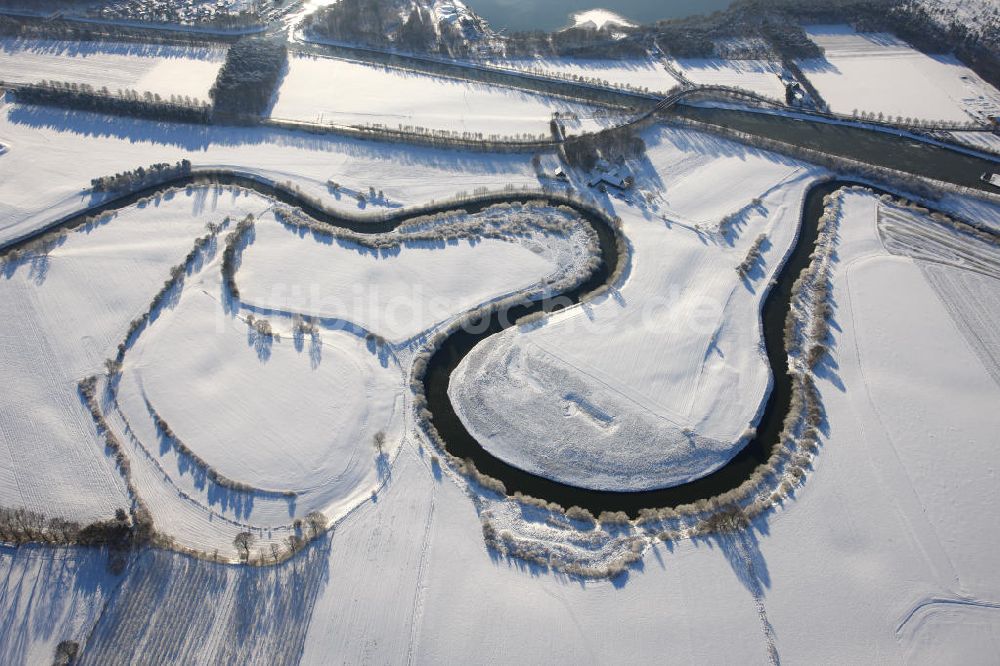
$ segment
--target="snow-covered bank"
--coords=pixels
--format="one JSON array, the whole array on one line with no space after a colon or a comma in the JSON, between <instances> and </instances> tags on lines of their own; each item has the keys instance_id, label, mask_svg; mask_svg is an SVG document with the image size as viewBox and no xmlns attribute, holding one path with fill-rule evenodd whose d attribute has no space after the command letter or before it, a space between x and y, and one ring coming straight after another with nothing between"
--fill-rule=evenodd
<instances>
[{"instance_id":1,"label":"snow-covered bank","mask_svg":"<svg viewBox=\"0 0 1000 666\"><path fill-rule=\"evenodd\" d=\"M960 143L978 150L989 152L995 155L1000 155L1000 135L988 132L950 132L951 138Z\"/></svg>"},{"instance_id":2,"label":"snow-covered bank","mask_svg":"<svg viewBox=\"0 0 1000 666\"><path fill-rule=\"evenodd\" d=\"M634 27L635 24L615 13L606 9L592 9L572 14L573 27L590 27L597 30L601 30L607 27Z\"/></svg>"}]
</instances>

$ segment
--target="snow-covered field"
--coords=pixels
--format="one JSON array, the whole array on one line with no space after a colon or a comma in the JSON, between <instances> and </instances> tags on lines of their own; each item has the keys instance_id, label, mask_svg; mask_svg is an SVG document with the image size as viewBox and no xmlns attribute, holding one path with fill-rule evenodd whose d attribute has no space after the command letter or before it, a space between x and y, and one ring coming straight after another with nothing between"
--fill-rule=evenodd
<instances>
[{"instance_id":1,"label":"snow-covered field","mask_svg":"<svg viewBox=\"0 0 1000 666\"><path fill-rule=\"evenodd\" d=\"M682 58L673 60L674 67L694 83L702 85L719 85L743 88L774 99L783 100L785 95L785 88L780 79L781 67L779 63L763 60L734 60L718 58Z\"/></svg>"},{"instance_id":2,"label":"snow-covered field","mask_svg":"<svg viewBox=\"0 0 1000 666\"><path fill-rule=\"evenodd\" d=\"M21 505L83 520L107 516L127 502L125 488L76 393L76 380L96 372L207 223L254 213L259 219L236 276L243 297L237 309L222 308L219 263L225 230L126 354L117 407L104 406L129 455L134 483L161 531L183 545L231 556L233 536L249 528L262 548L282 543L295 516L333 505L331 531L285 565L259 568L217 564L166 551L138 552L120 577L106 572L100 551L0 548L0 662L50 663L58 641L80 641L83 663L534 663L696 662L701 663L979 663L992 661L1000 635L1000 580L996 575L999 449L997 251L863 193L844 197L832 276L832 352L815 377L826 413L821 446L801 488L742 532L660 543L634 527L580 525L482 493L442 462L392 398L403 397L412 346L368 340L363 329L402 339L491 297L536 284L573 255L565 241L454 243L432 250L412 245L376 258L352 244L292 233L277 222L269 200L214 186L178 192L123 210L111 220L70 233L46 255L8 266L0 278L4 327L0 356L6 386L0 411L0 505ZM508 400L497 418L504 429L548 415L514 450L573 434L564 447L578 467L557 472L623 484L701 473L729 456L769 384L757 320L760 299L795 233L803 193L822 170L684 129L647 129L648 161L635 166L641 198L601 200L622 222L632 256L623 281L609 295L491 339L478 351L498 372L477 378L469 356L465 385ZM225 165L297 184L332 207L358 211L355 200L326 189L327 177L362 191L373 185L397 205L411 205L481 186L536 184L529 157L454 153L258 129L188 128L4 105L0 110L0 142L12 148L0 161L0 238L9 239L89 203L81 191L93 176L187 156L198 166ZM291 335L292 311L314 304L296 294L351 295L354 283L407 294L420 284L450 305L398 328L376 315L353 328L319 325L318 339ZM595 557L624 539L643 559L615 579L588 581L487 549L483 527L499 523L544 550ZM156 408L186 444L232 479L268 490L296 490L294 501L251 490L223 492L157 436L148 407ZM1000 226L999 208L950 196L946 205L984 224ZM761 233L768 234L761 260L744 281L734 271ZM269 343L247 331L247 315L269 319L282 337ZM356 316L321 297L317 312L333 320ZM370 440L378 428L390 435L382 461Z\"/></svg>"},{"instance_id":3,"label":"snow-covered field","mask_svg":"<svg viewBox=\"0 0 1000 666\"><path fill-rule=\"evenodd\" d=\"M501 66L555 75L561 77L578 77L585 81L596 80L604 85L624 86L656 92L665 93L677 85L677 80L655 59L645 59L590 60L586 59L549 57L529 59L507 59L497 63Z\"/></svg>"},{"instance_id":4,"label":"snow-covered field","mask_svg":"<svg viewBox=\"0 0 1000 666\"><path fill-rule=\"evenodd\" d=\"M549 137L549 123L554 112L574 112L582 119L591 117L594 111L588 107L506 88L435 77L398 69L381 67L334 59L295 55L289 59L289 70L279 87L277 100L271 113L272 118L324 124L357 125L379 124L394 129L407 126L471 134L511 136L524 135Z\"/></svg>"},{"instance_id":5,"label":"snow-covered field","mask_svg":"<svg viewBox=\"0 0 1000 666\"><path fill-rule=\"evenodd\" d=\"M0 445L11 464L3 466L0 505L18 506L82 521L106 518L126 502L123 485L76 390L79 379L101 372L104 360L111 357L125 333L129 320L143 311L173 265L179 262L206 223L222 219L211 197L178 195L121 211L113 220L72 232L47 255L5 265L0 283L0 309L6 325L2 329L4 378L12 390L4 391L0 400ZM222 204L227 211L238 212L239 208Z\"/></svg>"},{"instance_id":6,"label":"snow-covered field","mask_svg":"<svg viewBox=\"0 0 1000 666\"><path fill-rule=\"evenodd\" d=\"M0 607L3 611L0 627L0 661L6 664L36 664L51 663L58 644L63 641L84 642L111 596L119 578L108 573L105 555L97 550L33 547L14 549L0 546Z\"/></svg>"},{"instance_id":7,"label":"snow-covered field","mask_svg":"<svg viewBox=\"0 0 1000 666\"><path fill-rule=\"evenodd\" d=\"M144 440L151 445L159 442L154 429L138 427L151 419L147 408L152 408L184 443L221 475L258 489L296 492L298 516L367 495L377 481L373 436L379 431L399 440L402 380L396 361L377 354L363 339L347 331L324 331L296 342L289 318L257 312L258 318L267 319L282 338L271 340L250 331L243 316L230 316L222 293L218 255L185 281L185 288L172 307L161 315L128 352L118 393L121 410L134 430L152 435ZM277 224L267 215L257 225ZM289 514L281 501L285 521ZM174 464L183 471L183 460Z\"/></svg>"},{"instance_id":8,"label":"snow-covered field","mask_svg":"<svg viewBox=\"0 0 1000 666\"><path fill-rule=\"evenodd\" d=\"M546 278L554 279L582 261L580 253L584 240L576 234L569 238L536 234L529 237L505 240L479 239L446 244L429 241L412 242L382 253L345 240L340 240L304 238L275 224L259 228L257 241L245 253L240 273L241 297L256 310L294 312L354 325L393 341L402 342L419 335L461 311L465 311Z\"/></svg>"},{"instance_id":9,"label":"snow-covered field","mask_svg":"<svg viewBox=\"0 0 1000 666\"><path fill-rule=\"evenodd\" d=\"M133 89L141 93L148 91L166 98L172 95L189 96L207 102L209 91L225 58L225 50L191 47L58 41L3 38L0 42L0 80L16 83L36 83L44 80L88 84L99 90L105 86L112 94L119 90Z\"/></svg>"},{"instance_id":10,"label":"snow-covered field","mask_svg":"<svg viewBox=\"0 0 1000 666\"><path fill-rule=\"evenodd\" d=\"M834 112L851 114L855 111L882 114L891 119L899 117L931 121L967 122L974 119L980 121L991 115L1000 114L1000 93L951 55L925 55L887 33L859 33L844 25L807 26L806 32L814 42L825 49L825 58L817 60L805 60L798 63Z\"/></svg>"},{"instance_id":11,"label":"snow-covered field","mask_svg":"<svg viewBox=\"0 0 1000 666\"><path fill-rule=\"evenodd\" d=\"M425 449L404 446L378 503L368 503L342 520L330 539L277 570L232 569L173 555L146 558L131 570L87 647L99 661L118 643L128 659L142 645L149 655L170 635L173 655L208 661L238 654L244 662L276 663L281 653L307 664L372 662L533 661L542 653L557 663L662 661L664 653L681 662L804 663L979 663L991 660L1000 624L1000 587L992 560L1000 532L992 516L999 497L994 472L1000 460L995 446L997 385L990 380L913 259L887 253L878 233L875 198L852 194L845 201L833 281L836 309L833 358L818 381L829 419L823 445L803 486L780 509L756 521L748 532L652 546L640 566L614 581L583 582L514 560L493 556L482 547L480 513L452 477L438 475ZM262 595L256 611L242 616L242 626L256 641L235 640L232 621L238 591ZM290 623L272 589L292 571L300 581ZM149 623L134 621L148 610L139 600L157 598ZM285 652L273 644L275 635L285 639ZM307 624L304 639L295 629Z\"/></svg>"}]
</instances>

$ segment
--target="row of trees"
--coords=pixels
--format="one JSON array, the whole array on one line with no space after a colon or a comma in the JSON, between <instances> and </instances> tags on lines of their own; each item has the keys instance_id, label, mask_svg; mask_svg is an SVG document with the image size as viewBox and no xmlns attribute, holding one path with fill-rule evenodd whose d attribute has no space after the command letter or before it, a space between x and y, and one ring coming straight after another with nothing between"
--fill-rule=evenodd
<instances>
[{"instance_id":1,"label":"row of trees","mask_svg":"<svg viewBox=\"0 0 1000 666\"><path fill-rule=\"evenodd\" d=\"M286 538L283 547L275 542L271 542L268 547L258 549L256 555L252 552L258 539L252 531L241 531L233 538L233 544L241 562L255 565L276 564L289 558L307 545L310 540L315 538L324 532L328 525L328 521L323 513L319 511L312 511L302 519L296 519L293 523L294 532Z\"/></svg>"},{"instance_id":2,"label":"row of trees","mask_svg":"<svg viewBox=\"0 0 1000 666\"><path fill-rule=\"evenodd\" d=\"M158 292L152 297L148 309L140 315L134 318L130 323L123 340L119 343L116 356L108 362L109 374L115 374L123 361L126 352L134 343L141 331L153 320L157 317L161 308L168 302L168 298L176 289L180 288L185 278L201 253L212 244L222 227L209 222L207 226L209 233L196 239L195 243L182 262L172 267L169 275Z\"/></svg>"},{"instance_id":3,"label":"row of trees","mask_svg":"<svg viewBox=\"0 0 1000 666\"><path fill-rule=\"evenodd\" d=\"M225 239L221 271L225 287L230 297L235 300L239 300L240 293L235 280L236 271L239 265L240 255L243 244L250 234L254 233L255 221L253 214L249 214L237 224L233 231L228 234Z\"/></svg>"},{"instance_id":4,"label":"row of trees","mask_svg":"<svg viewBox=\"0 0 1000 666\"><path fill-rule=\"evenodd\" d=\"M226 59L209 93L214 105L214 114L225 117L261 116L266 114L278 83L287 65L287 47L285 43L262 38L245 38L238 41L228 50Z\"/></svg>"},{"instance_id":5,"label":"row of trees","mask_svg":"<svg viewBox=\"0 0 1000 666\"><path fill-rule=\"evenodd\" d=\"M984 127L982 123L971 119L963 122L931 120L908 116L908 117L887 115L882 112L867 112L863 110L853 109L852 118L880 123L893 123L910 127L916 127L930 130L939 129L975 129Z\"/></svg>"},{"instance_id":6,"label":"row of trees","mask_svg":"<svg viewBox=\"0 0 1000 666\"><path fill-rule=\"evenodd\" d=\"M172 165L168 163L157 163L145 168L141 166L129 171L117 173L111 176L105 176L92 179L91 183L92 189L96 192L113 192L134 191L147 186L168 181L176 177L189 175L191 171L191 161L184 159Z\"/></svg>"},{"instance_id":7,"label":"row of trees","mask_svg":"<svg viewBox=\"0 0 1000 666\"><path fill-rule=\"evenodd\" d=\"M12 509L0 507L0 541L15 544L35 542L64 544L75 543L82 528L79 523L55 517L50 518L41 513L22 508Z\"/></svg>"},{"instance_id":8,"label":"row of trees","mask_svg":"<svg viewBox=\"0 0 1000 666\"><path fill-rule=\"evenodd\" d=\"M127 551L145 545L152 537L152 522L145 523L137 520L124 509L118 509L113 518L93 522L85 525L58 517L48 517L44 514L21 507L15 509L0 507L0 542L17 545L32 543L64 545L100 546L108 548L109 568L115 573L121 573L127 561Z\"/></svg>"},{"instance_id":9,"label":"row of trees","mask_svg":"<svg viewBox=\"0 0 1000 666\"><path fill-rule=\"evenodd\" d=\"M152 406L147 399L146 406L160 435L178 454L187 458L198 468L203 471L206 477L221 487L239 492L254 493L284 497L295 497L296 493L292 491L272 491L262 490L245 483L234 480L220 473L179 438L170 426Z\"/></svg>"},{"instance_id":10,"label":"row of trees","mask_svg":"<svg viewBox=\"0 0 1000 666\"><path fill-rule=\"evenodd\" d=\"M394 128L381 123L375 123L352 125L321 125L271 118L264 123L269 126L297 130L307 126L310 132L329 133L364 139L394 142L404 141L411 144L452 149L481 151L486 150L494 152L525 152L549 147L553 142L547 135L523 133L513 135L487 134L480 132L463 132L409 125L399 125Z\"/></svg>"},{"instance_id":11,"label":"row of trees","mask_svg":"<svg viewBox=\"0 0 1000 666\"><path fill-rule=\"evenodd\" d=\"M744 279L748 278L751 270L757 265L762 256L762 250L767 238L766 234L761 233L754 241L748 249L747 253L742 262L735 268L740 277Z\"/></svg>"},{"instance_id":12,"label":"row of trees","mask_svg":"<svg viewBox=\"0 0 1000 666\"><path fill-rule=\"evenodd\" d=\"M490 64L499 67L506 67L515 72L527 72L540 77L558 79L587 85L614 89L643 94L650 94L650 89L646 86L633 85L626 82L614 82L595 76L590 76L569 72L565 72L554 69L519 65L515 67L511 67L502 60ZM652 91L661 94L662 90Z\"/></svg>"},{"instance_id":13,"label":"row of trees","mask_svg":"<svg viewBox=\"0 0 1000 666\"><path fill-rule=\"evenodd\" d=\"M119 90L113 94L106 88L96 89L88 84L48 81L43 81L37 84L16 86L15 93L19 102L62 107L94 112L128 116L159 121L205 124L210 121L210 107L196 99L175 96L170 100L163 99L160 95L148 92L142 93L132 90Z\"/></svg>"},{"instance_id":14,"label":"row of trees","mask_svg":"<svg viewBox=\"0 0 1000 666\"><path fill-rule=\"evenodd\" d=\"M486 134L482 132L461 131L437 128L429 128L421 126L398 124L396 128L392 128L380 123L371 123L360 127L363 129L441 139L446 140L466 142L519 143L531 144L548 141L549 137L545 133L537 134L525 132L510 135L497 133Z\"/></svg>"}]
</instances>

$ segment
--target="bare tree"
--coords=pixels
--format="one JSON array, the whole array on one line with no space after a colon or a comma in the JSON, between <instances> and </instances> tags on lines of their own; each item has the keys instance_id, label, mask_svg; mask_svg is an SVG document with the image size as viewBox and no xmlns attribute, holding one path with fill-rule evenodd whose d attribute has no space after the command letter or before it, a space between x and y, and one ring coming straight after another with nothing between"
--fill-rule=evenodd
<instances>
[{"instance_id":1,"label":"bare tree","mask_svg":"<svg viewBox=\"0 0 1000 666\"><path fill-rule=\"evenodd\" d=\"M241 560L245 562L249 559L250 550L255 540L254 534L244 531L236 535L233 542L239 553Z\"/></svg>"},{"instance_id":2,"label":"bare tree","mask_svg":"<svg viewBox=\"0 0 1000 666\"><path fill-rule=\"evenodd\" d=\"M320 511L312 511L305 518L311 536L314 537L326 529L327 523L326 517Z\"/></svg>"}]
</instances>

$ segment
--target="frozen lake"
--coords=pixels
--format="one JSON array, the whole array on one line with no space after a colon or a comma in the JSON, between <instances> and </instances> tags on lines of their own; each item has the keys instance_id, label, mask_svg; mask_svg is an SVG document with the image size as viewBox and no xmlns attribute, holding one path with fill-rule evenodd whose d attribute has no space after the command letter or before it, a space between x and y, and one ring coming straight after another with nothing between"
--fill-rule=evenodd
<instances>
[{"instance_id":1,"label":"frozen lake","mask_svg":"<svg viewBox=\"0 0 1000 666\"><path fill-rule=\"evenodd\" d=\"M592 16L600 22L600 16L609 12L634 23L651 23L661 19L678 18L696 14L707 14L727 7L731 0L603 0L596 8L592 0L548 0L542 3L535 0L468 0L466 4L475 12L488 20L492 27L509 31L543 30L548 31L560 29L574 23L574 16L589 10L599 9L607 11Z\"/></svg>"}]
</instances>

